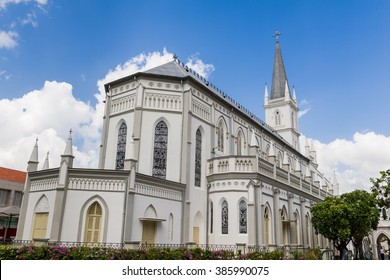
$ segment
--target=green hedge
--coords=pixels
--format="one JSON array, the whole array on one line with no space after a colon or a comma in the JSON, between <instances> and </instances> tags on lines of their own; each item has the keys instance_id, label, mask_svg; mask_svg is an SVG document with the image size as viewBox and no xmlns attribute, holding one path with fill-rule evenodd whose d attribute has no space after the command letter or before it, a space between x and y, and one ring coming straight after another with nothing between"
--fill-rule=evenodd
<instances>
[{"instance_id":1,"label":"green hedge","mask_svg":"<svg viewBox=\"0 0 390 280\"><path fill-rule=\"evenodd\" d=\"M283 251L277 250L270 252L256 252L245 254L236 254L231 251L227 251L223 250L215 251L204 250L199 248L189 249L183 248L177 249L161 248L139 249L138 250L80 246L76 247L46 246L28 246L16 247L8 245L0 246L0 260L277 260L290 259L303 260L308 259L313 260L320 258L320 249L312 249L305 253L301 252L292 252L286 257Z\"/></svg>"}]
</instances>

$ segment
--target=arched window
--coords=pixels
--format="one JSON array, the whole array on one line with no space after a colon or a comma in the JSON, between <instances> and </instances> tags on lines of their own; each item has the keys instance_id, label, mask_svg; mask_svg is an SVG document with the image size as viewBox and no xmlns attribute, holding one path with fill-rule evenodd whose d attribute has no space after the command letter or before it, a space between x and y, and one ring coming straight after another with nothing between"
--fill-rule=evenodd
<instances>
[{"instance_id":1,"label":"arched window","mask_svg":"<svg viewBox=\"0 0 390 280\"><path fill-rule=\"evenodd\" d=\"M242 155L242 145L243 139L242 141L243 135L242 137L242 132L240 129L237 136L237 155Z\"/></svg>"},{"instance_id":2,"label":"arched window","mask_svg":"<svg viewBox=\"0 0 390 280\"><path fill-rule=\"evenodd\" d=\"M268 207L265 208L264 217L264 227L265 241L265 245L269 245L271 240L271 221L270 212Z\"/></svg>"},{"instance_id":3,"label":"arched window","mask_svg":"<svg viewBox=\"0 0 390 280\"><path fill-rule=\"evenodd\" d=\"M299 216L297 212L294 213L295 228L296 244L300 244L300 223Z\"/></svg>"},{"instance_id":4,"label":"arched window","mask_svg":"<svg viewBox=\"0 0 390 280\"><path fill-rule=\"evenodd\" d=\"M243 200L241 200L239 204L239 233L247 233L247 205L245 201Z\"/></svg>"},{"instance_id":5,"label":"arched window","mask_svg":"<svg viewBox=\"0 0 390 280\"><path fill-rule=\"evenodd\" d=\"M283 156L281 152L279 152L278 155L277 166L280 168L282 168L283 158Z\"/></svg>"},{"instance_id":6,"label":"arched window","mask_svg":"<svg viewBox=\"0 0 390 280\"><path fill-rule=\"evenodd\" d=\"M274 114L275 118L275 125L278 126L281 124L281 116L279 111L277 109Z\"/></svg>"},{"instance_id":7,"label":"arched window","mask_svg":"<svg viewBox=\"0 0 390 280\"><path fill-rule=\"evenodd\" d=\"M202 135L200 130L199 128L196 132L196 138L195 157L195 186L201 187L201 162L202 144Z\"/></svg>"},{"instance_id":8,"label":"arched window","mask_svg":"<svg viewBox=\"0 0 390 280\"><path fill-rule=\"evenodd\" d=\"M310 227L311 227L310 223L310 219L309 215L306 215L305 217L306 223L305 227L306 231L306 237L307 239L305 243L307 244L305 245L311 246L311 234Z\"/></svg>"},{"instance_id":9,"label":"arched window","mask_svg":"<svg viewBox=\"0 0 390 280\"><path fill-rule=\"evenodd\" d=\"M221 213L222 223L221 222L222 230L222 234L228 234L228 205L226 201L223 201L222 204L222 209Z\"/></svg>"},{"instance_id":10,"label":"arched window","mask_svg":"<svg viewBox=\"0 0 390 280\"><path fill-rule=\"evenodd\" d=\"M281 212L282 229L282 233L283 243L284 245L288 245L289 239L289 223L286 209L284 207Z\"/></svg>"},{"instance_id":11,"label":"arched window","mask_svg":"<svg viewBox=\"0 0 390 280\"><path fill-rule=\"evenodd\" d=\"M210 201L210 233L213 233L213 222L214 218L213 213L213 203L214 202Z\"/></svg>"},{"instance_id":12,"label":"arched window","mask_svg":"<svg viewBox=\"0 0 390 280\"><path fill-rule=\"evenodd\" d=\"M168 135L168 128L164 121L160 121L155 128L154 146L153 167L153 176L164 179L166 178L167 157Z\"/></svg>"},{"instance_id":13,"label":"arched window","mask_svg":"<svg viewBox=\"0 0 390 280\"><path fill-rule=\"evenodd\" d=\"M224 152L224 126L222 118L219 122L217 129L217 146L219 151Z\"/></svg>"},{"instance_id":14,"label":"arched window","mask_svg":"<svg viewBox=\"0 0 390 280\"><path fill-rule=\"evenodd\" d=\"M100 237L102 218L102 209L99 203L95 202L88 208L86 220L85 233L84 242L98 242L100 241Z\"/></svg>"},{"instance_id":15,"label":"arched window","mask_svg":"<svg viewBox=\"0 0 390 280\"><path fill-rule=\"evenodd\" d=\"M124 164L126 148L127 129L127 125L124 123L122 123L119 129L118 134L117 148L116 163L116 169L122 169L124 168Z\"/></svg>"}]
</instances>

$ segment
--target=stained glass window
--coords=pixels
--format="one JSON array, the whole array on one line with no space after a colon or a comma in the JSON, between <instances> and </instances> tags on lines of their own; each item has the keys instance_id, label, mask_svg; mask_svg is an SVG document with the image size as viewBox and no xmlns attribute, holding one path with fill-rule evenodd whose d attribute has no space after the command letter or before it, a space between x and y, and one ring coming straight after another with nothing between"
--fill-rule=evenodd
<instances>
[{"instance_id":1,"label":"stained glass window","mask_svg":"<svg viewBox=\"0 0 390 280\"><path fill-rule=\"evenodd\" d=\"M122 123L119 129L118 134L117 150L116 161L116 169L122 169L124 168L124 164L126 148L127 129L127 125L124 123Z\"/></svg>"},{"instance_id":2,"label":"stained glass window","mask_svg":"<svg viewBox=\"0 0 390 280\"><path fill-rule=\"evenodd\" d=\"M228 205L226 201L223 201L222 206L222 212L221 210L222 218L222 234L228 234Z\"/></svg>"},{"instance_id":3,"label":"stained glass window","mask_svg":"<svg viewBox=\"0 0 390 280\"><path fill-rule=\"evenodd\" d=\"M217 142L218 150L222 152L224 151L224 127L223 122L221 119L220 121L217 128Z\"/></svg>"},{"instance_id":4,"label":"stained glass window","mask_svg":"<svg viewBox=\"0 0 390 280\"><path fill-rule=\"evenodd\" d=\"M202 136L200 131L199 128L196 132L196 139L195 158L195 186L201 187L201 161L202 143Z\"/></svg>"},{"instance_id":5,"label":"stained glass window","mask_svg":"<svg viewBox=\"0 0 390 280\"><path fill-rule=\"evenodd\" d=\"M239 233L247 233L247 205L245 201L243 200L241 200L239 204Z\"/></svg>"},{"instance_id":6,"label":"stained glass window","mask_svg":"<svg viewBox=\"0 0 390 280\"><path fill-rule=\"evenodd\" d=\"M154 150L153 161L153 176L164 179L166 178L167 155L168 133L168 128L164 121L160 121L155 128Z\"/></svg>"}]
</instances>

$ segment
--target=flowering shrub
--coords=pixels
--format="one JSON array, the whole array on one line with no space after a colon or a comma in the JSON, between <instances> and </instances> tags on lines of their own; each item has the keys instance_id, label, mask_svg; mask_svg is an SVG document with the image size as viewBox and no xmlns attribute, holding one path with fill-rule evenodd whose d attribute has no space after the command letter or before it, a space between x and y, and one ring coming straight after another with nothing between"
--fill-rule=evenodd
<instances>
[{"instance_id":1,"label":"flowering shrub","mask_svg":"<svg viewBox=\"0 0 390 280\"><path fill-rule=\"evenodd\" d=\"M78 246L74 247L54 246L26 246L16 247L8 245L2 245L0 248L0 260L272 260L295 259L303 260L308 259L312 260L321 258L319 249L312 249L307 252L292 252L286 256L284 251L278 250L270 252L255 252L246 254L236 253L234 251L224 250L213 251L196 248L191 249L183 248L174 249L164 248L155 248L132 250L134 249L119 249L104 247L96 247Z\"/></svg>"}]
</instances>

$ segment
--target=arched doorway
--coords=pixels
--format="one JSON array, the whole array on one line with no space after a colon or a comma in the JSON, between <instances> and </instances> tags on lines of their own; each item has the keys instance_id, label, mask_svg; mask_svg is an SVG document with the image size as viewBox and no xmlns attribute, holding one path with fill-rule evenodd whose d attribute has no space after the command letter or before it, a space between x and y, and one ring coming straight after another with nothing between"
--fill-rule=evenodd
<instances>
[{"instance_id":1,"label":"arched doorway","mask_svg":"<svg viewBox=\"0 0 390 280\"><path fill-rule=\"evenodd\" d=\"M376 242L377 246L378 258L381 259L389 259L390 240L390 238L384 233L380 233L377 238ZM385 252L384 256L381 256L381 250L382 248L384 253Z\"/></svg>"}]
</instances>

